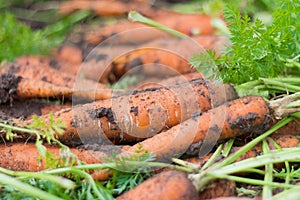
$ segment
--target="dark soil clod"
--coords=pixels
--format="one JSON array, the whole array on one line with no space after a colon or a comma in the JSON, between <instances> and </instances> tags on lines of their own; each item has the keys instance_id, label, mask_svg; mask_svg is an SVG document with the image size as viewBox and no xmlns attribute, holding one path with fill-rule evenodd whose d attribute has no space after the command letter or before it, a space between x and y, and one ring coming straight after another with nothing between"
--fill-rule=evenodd
<instances>
[{"instance_id":1,"label":"dark soil clod","mask_svg":"<svg viewBox=\"0 0 300 200\"><path fill-rule=\"evenodd\" d=\"M18 83L20 82L22 78L20 76L16 76L11 74L1 74L0 77L0 104L6 103L8 102L12 102L13 98L12 97L13 93L14 95L17 91Z\"/></svg>"}]
</instances>

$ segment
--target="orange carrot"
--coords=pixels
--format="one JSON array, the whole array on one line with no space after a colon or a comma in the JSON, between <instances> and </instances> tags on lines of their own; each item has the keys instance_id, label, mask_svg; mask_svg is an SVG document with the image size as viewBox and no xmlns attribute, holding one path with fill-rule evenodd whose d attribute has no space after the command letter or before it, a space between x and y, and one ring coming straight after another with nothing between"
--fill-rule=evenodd
<instances>
[{"instance_id":1,"label":"orange carrot","mask_svg":"<svg viewBox=\"0 0 300 200\"><path fill-rule=\"evenodd\" d=\"M192 118L164 132L163 132L136 144L129 149L128 152L135 152L141 145L145 151L146 149L151 153L155 153L158 159L167 159L172 157L177 154L182 154L188 148L190 144L197 143L201 141L207 144L216 142L217 141L237 137L243 134L257 133L261 133L268 128L268 124L270 119L270 111L268 106L262 97L254 96L247 96L224 104L218 107L212 109L204 113L197 117Z\"/></svg>"},{"instance_id":2,"label":"orange carrot","mask_svg":"<svg viewBox=\"0 0 300 200\"><path fill-rule=\"evenodd\" d=\"M106 85L83 79L77 79L77 83L75 77L69 75L69 74L61 72L55 69L54 69L47 65L36 65L20 64L10 63L0 70L1 73L6 73L13 74L17 76L21 76L24 78L39 80L51 83L59 86L63 86L71 88L73 88L75 82L85 88L94 88L107 89Z\"/></svg>"},{"instance_id":3,"label":"orange carrot","mask_svg":"<svg viewBox=\"0 0 300 200\"><path fill-rule=\"evenodd\" d=\"M168 199L177 200L188 200L199 199L198 194L195 188L192 183L187 177L185 173L178 171L166 171L168 172L163 172L145 181L136 187L125 193L117 198L117 200L134 200L138 199L157 200L157 199L164 200L170 200Z\"/></svg>"},{"instance_id":4,"label":"orange carrot","mask_svg":"<svg viewBox=\"0 0 300 200\"><path fill-rule=\"evenodd\" d=\"M153 20L185 34L192 36L193 35L209 35L213 33L214 29L211 24L211 17L207 15L201 14L184 14L173 12L167 12L167 14L160 14L155 17L152 17ZM86 40L93 44L98 44L108 38L117 33L134 29L139 28L147 27L148 26L139 23L124 21L120 21L115 24L99 28L90 33L86 36ZM137 32L132 32L132 35L125 38L119 38L118 42L122 43L130 41L134 41L138 43L152 40L161 37L168 36L163 32L158 31L152 30L154 31L146 31L142 34Z\"/></svg>"},{"instance_id":5,"label":"orange carrot","mask_svg":"<svg viewBox=\"0 0 300 200\"><path fill-rule=\"evenodd\" d=\"M97 15L102 16L116 16L123 15L127 13L131 10L135 10L137 9L143 12L144 10L146 13L149 8L148 2L133 1L125 2L120 1L90 0L78 0L74 1L67 1L60 4L59 8L59 12L63 14L67 14L75 11L76 10L90 10L94 11Z\"/></svg>"},{"instance_id":6,"label":"orange carrot","mask_svg":"<svg viewBox=\"0 0 300 200\"><path fill-rule=\"evenodd\" d=\"M115 142L135 141L141 139L152 136L165 129L173 126L191 117L196 113L202 112L236 98L236 95L232 87L228 85L215 85L202 79L196 79L189 82L169 87L147 89L143 91L133 91L131 95L123 96L74 107L73 110L69 109L54 113L55 118L60 118L66 125L65 134L57 136L65 142L72 142L72 140L79 137L84 138L99 138L106 137ZM99 131L104 134L99 135ZM42 117L47 119L47 116Z\"/></svg>"},{"instance_id":7,"label":"orange carrot","mask_svg":"<svg viewBox=\"0 0 300 200\"><path fill-rule=\"evenodd\" d=\"M218 52L228 43L224 37L210 36L200 36L190 39L165 39L157 40L144 44L134 43L138 45L115 45L107 47L104 46L96 47L82 64L82 67L80 73L86 78L99 81L99 74L103 74L99 82L115 82L126 73L131 70L134 70L135 67L139 67L139 73L140 73L147 77L155 75L158 76L174 75L180 73L188 73L196 70L188 63L188 59L193 55L193 52L199 52L208 49L212 49L218 51Z\"/></svg>"},{"instance_id":8,"label":"orange carrot","mask_svg":"<svg viewBox=\"0 0 300 200\"><path fill-rule=\"evenodd\" d=\"M198 199L212 199L220 197L228 197L235 196L236 194L236 184L234 181L230 181L225 179L218 179L207 185L206 189L205 189L199 193L199 195Z\"/></svg>"},{"instance_id":9,"label":"orange carrot","mask_svg":"<svg viewBox=\"0 0 300 200\"><path fill-rule=\"evenodd\" d=\"M39 153L36 148L35 144L29 143L25 144L21 143L11 143L7 144L0 144L0 157L7 161L0 162L1 167L13 170L20 171L40 171L45 169L45 157L40 164L38 160L39 156ZM91 164L100 163L99 159L93 156L91 152L87 150L83 150L72 148L69 150L78 157L78 159L86 163ZM56 156L59 156L59 146L45 145L48 151Z\"/></svg>"},{"instance_id":10,"label":"orange carrot","mask_svg":"<svg viewBox=\"0 0 300 200\"><path fill-rule=\"evenodd\" d=\"M0 103L6 103L11 100L15 98L23 99L34 98L60 98L69 97L80 98L94 100L99 100L111 98L114 94L118 94L121 92L115 92L110 89L104 89L86 90L83 88L76 88L76 90L72 90L71 88L61 86L57 86L53 84L44 81L28 79L29 78L24 78L10 74L0 74L0 94L1 98Z\"/></svg>"}]
</instances>

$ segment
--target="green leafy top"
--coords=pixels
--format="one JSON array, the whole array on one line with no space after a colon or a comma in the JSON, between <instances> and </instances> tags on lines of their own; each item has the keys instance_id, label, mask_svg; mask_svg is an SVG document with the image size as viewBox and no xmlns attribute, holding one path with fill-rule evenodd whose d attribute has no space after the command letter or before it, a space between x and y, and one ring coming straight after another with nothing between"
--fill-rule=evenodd
<instances>
[{"instance_id":1,"label":"green leafy top","mask_svg":"<svg viewBox=\"0 0 300 200\"><path fill-rule=\"evenodd\" d=\"M275 77L281 74L285 75L289 72L289 68L299 64L299 57L300 51L299 41L300 37L299 33L300 29L300 5L298 0L285 0L277 4L278 8L273 13L273 22L269 25L264 25L260 19L255 19L252 22L248 15L241 15L239 11L233 6L226 6L224 13L225 22L228 22L231 35L230 37L231 47L228 47L223 54L217 56L212 52L210 51L196 55L191 59L191 64L201 71L201 67L203 62L207 63L207 56L212 60L211 62L219 68L221 76L224 82L228 82L238 84L253 80L256 80L261 77L266 78ZM288 61L294 58L297 58L293 60L294 64L292 64Z\"/></svg>"}]
</instances>

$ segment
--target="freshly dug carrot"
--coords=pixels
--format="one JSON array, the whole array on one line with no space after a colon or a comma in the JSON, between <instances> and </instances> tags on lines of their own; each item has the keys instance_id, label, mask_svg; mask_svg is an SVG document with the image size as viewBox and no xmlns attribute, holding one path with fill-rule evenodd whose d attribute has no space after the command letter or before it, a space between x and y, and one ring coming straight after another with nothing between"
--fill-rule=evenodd
<instances>
[{"instance_id":1,"label":"freshly dug carrot","mask_svg":"<svg viewBox=\"0 0 300 200\"><path fill-rule=\"evenodd\" d=\"M67 1L60 4L59 8L59 12L63 14L68 14L77 10L90 10L94 11L97 15L102 16L117 16L124 15L130 11L131 10L138 10L144 13L145 12L149 13L148 12L149 6L149 2L131 1L127 2L121 1L89 0L78 0L74 1Z\"/></svg>"},{"instance_id":2,"label":"freshly dug carrot","mask_svg":"<svg viewBox=\"0 0 300 200\"><path fill-rule=\"evenodd\" d=\"M87 99L94 100L99 100L111 98L114 94L116 95L121 93L117 91L113 91L110 89L104 89L86 90L83 88L75 88L78 90L73 90L70 88L61 86L57 86L53 84L44 81L34 80L17 76L10 74L0 74L0 96L1 98L0 103L6 103L16 98L20 99L37 98L64 98L70 97Z\"/></svg>"},{"instance_id":3,"label":"freshly dug carrot","mask_svg":"<svg viewBox=\"0 0 300 200\"><path fill-rule=\"evenodd\" d=\"M134 188L118 197L117 196L117 200L136 200L140 199L155 200L159 199L162 200L170 200L168 199L177 200L193 200L199 199L198 194L195 188L185 173L178 171L166 171L168 172L163 172L150 178Z\"/></svg>"},{"instance_id":4,"label":"freshly dug carrot","mask_svg":"<svg viewBox=\"0 0 300 200\"><path fill-rule=\"evenodd\" d=\"M66 45L62 46L56 50L58 51L53 52L53 54L57 60L61 60L69 63L73 65L80 65L83 60L83 52L78 48L74 46Z\"/></svg>"},{"instance_id":5,"label":"freshly dug carrot","mask_svg":"<svg viewBox=\"0 0 300 200\"><path fill-rule=\"evenodd\" d=\"M177 39L173 38L156 40L145 44L131 45L118 45L110 47L96 47L93 51L82 64L81 72L84 76L86 78L99 81L99 74L103 74L99 82L114 82L124 75L127 72L134 69L135 67L139 67L139 72L148 77L153 75L158 76L174 75L180 73L188 73L196 70L191 67L187 59L191 57L193 52L199 52L203 50L210 49L220 51L228 42L224 37L212 36L198 36L191 39ZM112 57L114 56L120 56L118 57Z\"/></svg>"},{"instance_id":6,"label":"freshly dug carrot","mask_svg":"<svg viewBox=\"0 0 300 200\"><path fill-rule=\"evenodd\" d=\"M69 96L72 94L72 90L66 87L61 87L42 81L38 81L30 79L25 79L19 76L15 76L11 74L1 74L0 77L0 85L1 97L0 103L5 103L9 100L13 98L15 96L18 98L26 99L27 98L46 98L51 97L60 98L64 96Z\"/></svg>"},{"instance_id":7,"label":"freshly dug carrot","mask_svg":"<svg viewBox=\"0 0 300 200\"><path fill-rule=\"evenodd\" d=\"M185 121L178 125L173 127L168 130L136 144L129 149L128 152L135 152L140 146L151 153L155 153L158 159L168 159L176 155L184 153L191 144L202 142L207 144L216 142L221 140L238 137L237 136L254 133L261 133L267 129L270 118L270 110L268 105L262 97L254 96L248 96L234 100L212 109L198 116Z\"/></svg>"},{"instance_id":8,"label":"freshly dug carrot","mask_svg":"<svg viewBox=\"0 0 300 200\"><path fill-rule=\"evenodd\" d=\"M11 63L3 67L0 71L2 73L6 73L11 74L25 78L44 81L47 82L60 86L64 86L66 87L73 88L74 84L76 80L75 77L66 73L61 72L46 65L30 65L24 64L26 65L20 64ZM96 88L107 89L106 85L100 83L96 83L93 81L82 79L78 79L77 81L77 85L81 84L85 88Z\"/></svg>"},{"instance_id":9,"label":"freshly dug carrot","mask_svg":"<svg viewBox=\"0 0 300 200\"><path fill-rule=\"evenodd\" d=\"M44 106L40 109L41 111L41 115L45 115L50 113L50 112L54 113L52 112L56 112L63 109L71 108L71 106L72 106L70 102L64 102L64 104L62 104L50 103Z\"/></svg>"},{"instance_id":10,"label":"freshly dug carrot","mask_svg":"<svg viewBox=\"0 0 300 200\"><path fill-rule=\"evenodd\" d=\"M199 195L198 199L212 199L220 197L228 197L235 196L236 194L236 183L233 181L228 180L224 179L217 179L208 185L205 190L200 192Z\"/></svg>"},{"instance_id":11,"label":"freshly dug carrot","mask_svg":"<svg viewBox=\"0 0 300 200\"><path fill-rule=\"evenodd\" d=\"M50 67L61 72L67 73L70 76L76 76L80 67L80 65L82 61L82 51L78 48L76 48L72 46L62 46L57 50L52 52L52 56L48 57L41 55L30 55L22 56L18 58L14 61L14 64L19 65L27 65L32 66L41 65L45 67Z\"/></svg>"},{"instance_id":12,"label":"freshly dug carrot","mask_svg":"<svg viewBox=\"0 0 300 200\"><path fill-rule=\"evenodd\" d=\"M236 98L236 95L232 87L228 85L215 85L202 79L196 79L189 82L177 85L171 87L153 88L140 91L133 91L132 94L127 95L83 105L79 105L73 108L54 113L55 117L60 119L65 123L66 127L64 134L58 136L63 142L70 143L75 138L99 138L106 137L117 143L119 142L134 141L150 137L191 117L197 113L203 112ZM42 118L47 119L48 115Z\"/></svg>"},{"instance_id":13,"label":"freshly dug carrot","mask_svg":"<svg viewBox=\"0 0 300 200\"><path fill-rule=\"evenodd\" d=\"M29 143L26 144L22 143L10 143L8 144L0 144L0 156L2 159L0 162L0 167L18 171L40 171L45 169L45 160L44 158L40 164L38 160L39 156L39 153L36 148L35 144ZM77 156L79 160L89 164L97 163L101 163L99 159L94 156L90 151L86 150L82 150L74 148L71 148L70 151ZM48 151L56 156L59 156L59 146L45 145Z\"/></svg>"},{"instance_id":14,"label":"freshly dug carrot","mask_svg":"<svg viewBox=\"0 0 300 200\"><path fill-rule=\"evenodd\" d=\"M153 20L185 34L192 36L193 35L209 35L213 33L214 29L211 24L211 17L207 15L201 14L184 14L173 12L168 12L168 15L159 15L155 17L152 17ZM147 26L139 23L124 21L120 21L115 24L99 28L86 35L86 40L93 44L98 44L108 38L118 33L138 28L148 27ZM125 38L120 37L114 42L122 43L130 41L138 43L149 41L161 37L165 37L168 35L162 31L158 31L153 29L153 31L143 31L143 34L136 31L132 32L132 35L128 36Z\"/></svg>"},{"instance_id":15,"label":"freshly dug carrot","mask_svg":"<svg viewBox=\"0 0 300 200\"><path fill-rule=\"evenodd\" d=\"M299 119L294 119L294 120L290 122L286 125L277 130L274 134L277 135L287 134L290 135L300 135L300 124ZM271 123L272 126L275 123Z\"/></svg>"}]
</instances>

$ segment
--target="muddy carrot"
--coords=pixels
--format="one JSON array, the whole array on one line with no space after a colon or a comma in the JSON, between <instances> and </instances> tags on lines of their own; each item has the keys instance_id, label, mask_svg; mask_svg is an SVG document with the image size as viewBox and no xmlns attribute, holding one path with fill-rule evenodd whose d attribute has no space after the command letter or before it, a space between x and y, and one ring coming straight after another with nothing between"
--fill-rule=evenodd
<instances>
[{"instance_id":1,"label":"muddy carrot","mask_svg":"<svg viewBox=\"0 0 300 200\"><path fill-rule=\"evenodd\" d=\"M134 69L135 67L139 67L139 71L146 76L173 75L177 73L188 73L195 70L189 64L188 60L193 54L193 52L199 52L208 49L219 51L225 46L227 40L223 37L211 36L198 36L191 39L179 39L171 38L167 40L165 39L156 40L145 44L131 45L118 45L110 47L95 48L93 51L82 64L81 72L84 76L86 78L99 81L99 74L103 74L100 80L102 82L115 82L127 72Z\"/></svg>"},{"instance_id":2,"label":"muddy carrot","mask_svg":"<svg viewBox=\"0 0 300 200\"><path fill-rule=\"evenodd\" d=\"M74 139L79 137L84 138L100 138L106 137L115 142L119 142L134 141L150 137L163 130L173 126L197 114L236 98L235 92L230 85L215 85L202 79L195 79L195 80L170 87L153 88L140 91L133 91L131 94L83 105L79 105L71 109L54 113L55 118L60 118L66 125L65 133L57 137L66 142L70 142ZM47 116L42 117L47 119Z\"/></svg>"},{"instance_id":3,"label":"muddy carrot","mask_svg":"<svg viewBox=\"0 0 300 200\"><path fill-rule=\"evenodd\" d=\"M127 2L117 1L105 1L81 0L78 0L74 1L67 1L60 4L59 8L59 12L63 14L67 14L73 12L77 10L91 10L95 13L100 16L115 16L124 15L130 11L130 10L137 9L143 13L145 12L147 13L151 12L149 6L148 2L132 1Z\"/></svg>"},{"instance_id":4,"label":"muddy carrot","mask_svg":"<svg viewBox=\"0 0 300 200\"><path fill-rule=\"evenodd\" d=\"M0 103L6 103L15 99L44 98L71 98L71 97L84 99L95 100L99 100L111 98L114 95L121 94L117 91L113 91L110 89L101 89L87 90L83 88L76 88L76 90L72 90L71 88L61 86L57 86L53 84L44 81L28 79L29 78L24 78L10 74L0 74L0 92L1 98Z\"/></svg>"},{"instance_id":5,"label":"muddy carrot","mask_svg":"<svg viewBox=\"0 0 300 200\"><path fill-rule=\"evenodd\" d=\"M82 61L82 51L78 48L71 46L67 46L65 45L52 52L52 55L48 57L41 55L30 55L22 56L16 59L14 62L15 65L30 65L28 66L37 65L50 67L61 72L68 73L69 76L76 76L80 68L80 65Z\"/></svg>"},{"instance_id":6,"label":"muddy carrot","mask_svg":"<svg viewBox=\"0 0 300 200\"><path fill-rule=\"evenodd\" d=\"M9 99L14 97L26 99L27 98L45 98L52 97L59 98L65 96L69 96L72 94L72 90L68 88L64 87L55 86L55 85L42 81L38 81L30 79L25 79L19 76L15 76L11 74L1 74L0 77L0 86L2 99L1 97L1 103L6 103Z\"/></svg>"},{"instance_id":7,"label":"muddy carrot","mask_svg":"<svg viewBox=\"0 0 300 200\"><path fill-rule=\"evenodd\" d=\"M214 143L218 141L230 138L234 138L244 134L261 133L267 129L270 118L270 110L268 105L262 97L254 96L247 96L224 104L192 118L183 122L179 125L175 126L168 130L138 143L130 148L128 151L133 153L140 146L152 153L155 153L159 159L167 159L179 154L182 154L189 146L191 144L202 142L207 144Z\"/></svg>"},{"instance_id":8,"label":"muddy carrot","mask_svg":"<svg viewBox=\"0 0 300 200\"><path fill-rule=\"evenodd\" d=\"M0 144L0 157L7 161L0 162L1 167L13 170L20 171L40 171L45 169L45 160L44 158L40 164L38 160L39 156L39 153L35 145L31 143L23 144L25 143L11 143L7 144ZM91 151L81 149L71 148L70 151L77 156L79 160L89 164L97 163L101 163L98 158L94 157ZM45 145L48 151L56 156L59 156L59 147L51 145Z\"/></svg>"},{"instance_id":9,"label":"muddy carrot","mask_svg":"<svg viewBox=\"0 0 300 200\"><path fill-rule=\"evenodd\" d=\"M51 83L59 86L63 86L71 88L73 88L75 81L77 85L81 85L85 87L86 88L96 88L107 89L107 86L103 84L88 80L82 79L75 80L77 79L72 75L70 75L66 73L61 72L46 65L33 65L23 64L11 63L2 68L0 72L2 73L6 73L13 74L17 76L21 76L24 78L39 80Z\"/></svg>"},{"instance_id":10,"label":"muddy carrot","mask_svg":"<svg viewBox=\"0 0 300 200\"><path fill-rule=\"evenodd\" d=\"M214 29L211 24L211 17L203 14L184 14L173 12L168 12L168 15L159 15L156 17L152 17L153 20L157 22L165 25L173 29L183 33L191 36L194 35L208 35L213 33ZM146 25L141 24L132 22L124 21L120 21L115 24L103 27L100 28L86 35L86 40L93 44L97 44L102 41L108 38L117 33L134 29L138 28L147 27ZM142 34L132 34L132 36L124 38L118 38L119 43L125 43L129 41L144 42L152 40L161 37L167 36L167 34L161 31L157 31L153 30L154 31L146 31Z\"/></svg>"},{"instance_id":11,"label":"muddy carrot","mask_svg":"<svg viewBox=\"0 0 300 200\"><path fill-rule=\"evenodd\" d=\"M155 200L157 199L166 200L170 199L175 200L188 200L199 199L198 194L195 188L185 173L178 171L166 171L168 172L163 172L150 178L131 190L118 197L117 196L117 200L133 200L140 199Z\"/></svg>"}]
</instances>

